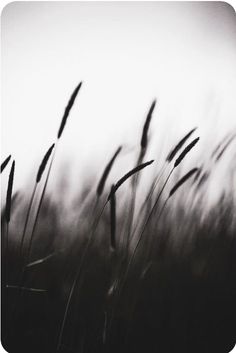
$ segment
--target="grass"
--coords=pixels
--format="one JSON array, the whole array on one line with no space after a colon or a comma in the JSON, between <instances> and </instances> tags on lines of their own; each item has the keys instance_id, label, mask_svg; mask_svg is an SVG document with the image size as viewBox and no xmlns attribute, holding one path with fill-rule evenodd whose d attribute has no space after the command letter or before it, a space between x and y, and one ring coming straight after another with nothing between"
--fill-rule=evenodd
<instances>
[{"instance_id":1,"label":"grass","mask_svg":"<svg viewBox=\"0 0 236 353\"><path fill-rule=\"evenodd\" d=\"M71 211L55 203L53 193L49 193L46 188L56 151L53 143L39 167L35 185L29 205L24 197L28 192L19 190L14 195L14 165L10 173L7 195L7 204L2 206L2 241L7 234L8 248L2 248L2 270L8 268L6 281L2 281L2 343L9 353L30 352L127 353L161 352L226 353L232 349L236 341L236 309L235 305L236 289L236 243L235 190L231 184L222 185L221 196L218 201L207 206L208 191L214 180L214 168L219 167L224 155L230 152L234 142L234 133L215 144L209 152L214 160L210 166L201 158L201 166L192 161L192 168L186 173L185 160L191 161L192 150L198 151L199 137L195 138L189 144L188 139L195 133L196 127L182 137L166 156L162 164L157 155L158 164L152 161L144 162L151 142L148 135L151 119L155 119L154 109L156 104L154 100L145 120L140 141L140 150L132 157L136 162L127 166L127 170L123 177L113 180L111 168L119 168L119 159L122 155L122 147L117 148L114 155L109 150L103 161L112 155L104 170L97 171L101 176L99 180L95 180L89 185L90 193L85 193L86 181L82 192L74 198L81 200L75 207L79 222L72 221ZM59 143L70 112L81 87L81 82L74 91L65 109L55 144ZM45 170L46 174L38 204L35 199L37 186ZM2 164L3 177L8 167L9 157ZM33 227L27 238L26 229L29 220ZM231 169L231 178L235 177L235 170ZM19 273L24 273L24 277L19 279ZM20 235L23 228L23 243ZM151 178L154 169L156 177ZM23 251L24 242L27 252Z\"/></svg>"}]
</instances>

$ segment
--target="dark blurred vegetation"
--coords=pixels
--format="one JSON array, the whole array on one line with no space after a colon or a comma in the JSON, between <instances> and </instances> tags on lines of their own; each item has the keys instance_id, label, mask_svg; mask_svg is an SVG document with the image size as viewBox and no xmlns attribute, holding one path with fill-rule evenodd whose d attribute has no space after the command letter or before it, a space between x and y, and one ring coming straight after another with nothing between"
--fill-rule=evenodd
<instances>
[{"instance_id":1,"label":"dark blurred vegetation","mask_svg":"<svg viewBox=\"0 0 236 353\"><path fill-rule=\"evenodd\" d=\"M228 194L206 210L202 204L205 195L196 189L201 196L193 202L194 194L188 199L189 193L195 186L189 182L166 207L159 218L157 209L145 231L136 255L123 286L116 288L114 283L119 283L136 240L134 235L129 250L129 255L123 256L127 251L125 244L127 221L130 216L129 204L130 194L119 191L117 199L117 247L115 251L110 248L110 221L108 204L103 212L84 260L80 277L76 284L65 325L60 352L187 352L226 353L232 349L236 340L236 269L235 200ZM27 268L22 290L17 288L22 260L19 256L19 240L26 211L26 202L18 196L13 200L12 222L9 229L9 249L7 262L8 274L8 288L2 287L2 343L9 352L56 352L58 337L68 295L77 270L81 263L86 245L91 232L91 226L106 198L96 201L96 195L83 193L84 202L79 196L70 211L71 215L63 221L65 210L62 205L53 202L53 195L45 197L40 214L30 260L32 265ZM158 189L142 210L143 215L148 214ZM142 218L139 210L134 220L134 226ZM2 235L6 231L3 210L2 215ZM2 261L4 270L6 259L3 253ZM42 262L32 264L41 258ZM136 234L141 229L138 225ZM164 203L164 195L160 202Z\"/></svg>"}]
</instances>

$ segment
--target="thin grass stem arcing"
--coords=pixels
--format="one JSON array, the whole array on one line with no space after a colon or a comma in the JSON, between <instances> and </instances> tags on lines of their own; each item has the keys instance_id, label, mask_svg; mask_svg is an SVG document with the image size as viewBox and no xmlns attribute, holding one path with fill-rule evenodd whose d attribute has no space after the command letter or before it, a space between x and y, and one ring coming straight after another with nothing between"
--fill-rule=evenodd
<instances>
[{"instance_id":1,"label":"thin grass stem arcing","mask_svg":"<svg viewBox=\"0 0 236 353\"><path fill-rule=\"evenodd\" d=\"M168 154L166 160L166 162L170 163L189 138L195 131L198 128L196 127L195 127L186 134ZM157 177L149 192L142 206L142 208L143 208L151 197L160 179L165 171L166 167L166 165L164 165L158 178ZM186 147L186 148L179 157L180 158L181 156L181 160L177 161L175 167L178 165L188 152L193 146L191 148L191 144ZM159 194L157 202L158 202L161 195L162 194ZM197 141L193 143L195 144Z\"/></svg>"},{"instance_id":2,"label":"thin grass stem arcing","mask_svg":"<svg viewBox=\"0 0 236 353\"><path fill-rule=\"evenodd\" d=\"M150 212L144 223L144 224L140 233L137 241L133 251L129 259L125 272L123 276L123 281L121 280L120 288L119 289L117 295L121 292L126 280L130 269L138 249L142 239L143 235L148 224L154 211L163 192L174 170L174 166L169 173L164 183Z\"/></svg>"},{"instance_id":3,"label":"thin grass stem arcing","mask_svg":"<svg viewBox=\"0 0 236 353\"><path fill-rule=\"evenodd\" d=\"M91 234L89 238L81 259L81 261L71 286L66 304L65 310L63 316L62 322L60 326L58 339L57 342L57 353L61 347L63 335L66 322L70 306L74 291L80 276L84 263L85 259L93 238L93 236L95 232L102 214L103 214L105 208L107 204L115 194L115 193L120 186L131 176L153 162L154 161L151 161L146 163L135 168L126 174L114 185L113 186L111 190L107 200L101 210L101 211L98 216L96 221L93 223L92 228Z\"/></svg>"},{"instance_id":4,"label":"thin grass stem arcing","mask_svg":"<svg viewBox=\"0 0 236 353\"><path fill-rule=\"evenodd\" d=\"M60 126L58 132L57 138L60 139L61 136L65 127L70 111L72 108L78 93L82 85L82 82L80 82L78 86L77 86L72 94L66 107L64 113Z\"/></svg>"},{"instance_id":5,"label":"thin grass stem arcing","mask_svg":"<svg viewBox=\"0 0 236 353\"><path fill-rule=\"evenodd\" d=\"M158 195L154 205L153 206L148 216L145 221L141 231L139 235L135 246L131 255L129 259L125 270L123 274L121 272L120 277L120 282L119 287L117 283L116 292L116 298L118 298L123 289L125 284L128 277L129 272L136 255L138 249L142 239L143 235L150 220L156 207L161 196L165 188L165 187L169 180L174 170L174 166L169 173ZM110 321L109 328L109 332L111 329L112 323L113 323L115 308L113 308L113 310Z\"/></svg>"},{"instance_id":6,"label":"thin grass stem arcing","mask_svg":"<svg viewBox=\"0 0 236 353\"><path fill-rule=\"evenodd\" d=\"M139 214L141 215L144 209L144 208L151 199L152 196L155 190L157 185L161 179L166 169L167 165L168 164L164 164L162 167L160 173L159 171L159 175L156 176L152 184L148 193L140 207ZM132 229L131 239L132 239L137 230L139 226L142 221L142 217L139 217L138 220L137 220L133 230Z\"/></svg>"},{"instance_id":7,"label":"thin grass stem arcing","mask_svg":"<svg viewBox=\"0 0 236 353\"><path fill-rule=\"evenodd\" d=\"M133 256L134 257L139 245L141 241L141 239L148 224L150 220L152 215L153 215L154 211L157 206L163 192L174 170L174 166L169 173L160 191L159 192L155 202L151 209L151 210L148 216L145 221L141 232L136 245L133 253L130 260L130 265L132 261Z\"/></svg>"},{"instance_id":8,"label":"thin grass stem arcing","mask_svg":"<svg viewBox=\"0 0 236 353\"><path fill-rule=\"evenodd\" d=\"M27 251L26 260L26 264L29 262L31 253L32 244L36 228L40 212L43 201L47 186L51 170L54 158L56 152L56 148L55 148L52 156L50 164L48 170L46 178L39 202L38 207L33 225L33 226L30 237Z\"/></svg>"},{"instance_id":9,"label":"thin grass stem arcing","mask_svg":"<svg viewBox=\"0 0 236 353\"><path fill-rule=\"evenodd\" d=\"M166 199L162 207L158 216L158 218L159 220L165 208L167 203L170 198L188 179L199 171L199 168L194 168L191 170L182 177L174 186L170 191L169 195Z\"/></svg>"},{"instance_id":10,"label":"thin grass stem arcing","mask_svg":"<svg viewBox=\"0 0 236 353\"><path fill-rule=\"evenodd\" d=\"M19 275L19 287L24 287L25 277L26 271L26 267L29 262L30 258L32 245L34 236L39 215L43 200L45 194L48 181L54 158L56 151L57 144L56 142L55 146L47 174L42 193L40 199L36 215L34 221L32 230L30 236L29 241L24 260L23 268ZM24 291L20 290L18 297L17 295L15 306L13 310L12 318L11 322L13 322L17 311L17 308L23 295ZM35 185L35 189L32 194L31 199L28 210L29 214L33 203L34 195L38 184L36 181ZM23 247L23 243L22 241L22 245ZM37 181L37 176L36 179Z\"/></svg>"},{"instance_id":11,"label":"thin grass stem arcing","mask_svg":"<svg viewBox=\"0 0 236 353\"><path fill-rule=\"evenodd\" d=\"M23 232L19 248L19 255L21 259L24 243L26 234L26 230L28 225L30 214L35 196L37 188L37 186L40 181L45 170L47 164L52 152L55 145L56 144L52 144L52 145L48 150L44 156L40 165L37 173L36 180L32 193L27 211L26 217L24 225Z\"/></svg>"},{"instance_id":12,"label":"thin grass stem arcing","mask_svg":"<svg viewBox=\"0 0 236 353\"><path fill-rule=\"evenodd\" d=\"M108 201L109 201L113 193L117 193L116 192L125 181L129 178L136 173L140 171L146 167L154 162L154 160L152 160L147 162L146 162L134 168L123 176L121 179L119 179L110 192L110 194L108 196Z\"/></svg>"},{"instance_id":13,"label":"thin grass stem arcing","mask_svg":"<svg viewBox=\"0 0 236 353\"><path fill-rule=\"evenodd\" d=\"M180 156L179 159L178 163L176 163L168 175L161 189L153 206L144 224L141 232L139 236L136 244L132 254L128 263L126 271L124 275L123 283L122 283L120 291L121 291L124 284L128 275L129 271L130 268L134 259L140 244L144 233L153 213L166 186L176 166L180 164L183 159L186 155L193 147L197 142L200 139L198 138L191 143L187 146ZM192 170L183 177L174 187L171 195L192 175L197 172L198 168L195 168Z\"/></svg>"},{"instance_id":14,"label":"thin grass stem arcing","mask_svg":"<svg viewBox=\"0 0 236 353\"><path fill-rule=\"evenodd\" d=\"M115 193L111 193L110 204L110 237L111 235L110 241L111 249L115 251L116 247L116 197ZM112 185L111 189L115 186L113 185Z\"/></svg>"},{"instance_id":15,"label":"thin grass stem arcing","mask_svg":"<svg viewBox=\"0 0 236 353\"><path fill-rule=\"evenodd\" d=\"M182 161L185 157L195 145L196 145L200 138L199 137L195 139L183 150L183 151L175 161L174 166L175 169Z\"/></svg>"},{"instance_id":16,"label":"thin grass stem arcing","mask_svg":"<svg viewBox=\"0 0 236 353\"><path fill-rule=\"evenodd\" d=\"M194 133L197 128L198 127L195 127L186 134L177 144L169 153L166 158L166 161L170 163L179 151L183 146L185 143L193 133Z\"/></svg>"},{"instance_id":17,"label":"thin grass stem arcing","mask_svg":"<svg viewBox=\"0 0 236 353\"><path fill-rule=\"evenodd\" d=\"M10 160L11 159L11 155L10 155L2 162L1 167L1 174L5 168Z\"/></svg>"},{"instance_id":18,"label":"thin grass stem arcing","mask_svg":"<svg viewBox=\"0 0 236 353\"><path fill-rule=\"evenodd\" d=\"M71 286L66 304L65 309L62 320L59 330L59 333L57 343L56 352L59 352L61 345L62 347L62 342L64 330L70 306L74 291L81 274L86 257L87 254L91 244L92 244L93 237L97 228L98 224L107 204L110 201L106 200L99 214L93 223L89 239L88 240L82 255L80 263L77 270Z\"/></svg>"},{"instance_id":19,"label":"thin grass stem arcing","mask_svg":"<svg viewBox=\"0 0 236 353\"><path fill-rule=\"evenodd\" d=\"M15 165L15 161L13 161L12 164L8 180L7 194L6 197L6 208L5 212L6 228L6 233L4 238L3 236L3 247L5 251L5 281L7 285L8 277L8 251L9 225L11 217L12 194L14 177Z\"/></svg>"},{"instance_id":20,"label":"thin grass stem arcing","mask_svg":"<svg viewBox=\"0 0 236 353\"><path fill-rule=\"evenodd\" d=\"M25 258L24 261L23 268L19 275L19 279L18 284L19 282L19 288L25 288L24 287L25 278L26 272L26 266L29 262L30 258L32 245L34 236L39 215L43 200L47 185L52 165L56 149L56 146L54 150L54 151L48 171L46 179L40 199L38 207L33 226L30 236ZM17 311L17 309L23 296L24 292L24 290L20 289L20 290L16 299L15 305L13 309L13 313L12 315L10 327L14 321ZM34 196L34 190L32 194L31 200L33 200ZM36 182L35 185L35 189L37 185L37 183ZM29 211L30 213L30 208Z\"/></svg>"},{"instance_id":21,"label":"thin grass stem arcing","mask_svg":"<svg viewBox=\"0 0 236 353\"><path fill-rule=\"evenodd\" d=\"M137 166L141 164L146 154L147 149L149 140L148 139L148 132L149 130L153 112L156 104L156 100L155 99L152 103L147 115L143 128L140 145L141 147L137 162ZM127 229L126 243L127 245L127 254L130 241L131 236L134 217L136 198L137 189L139 181L139 174L135 174L132 180L132 193L130 205L130 212L128 216Z\"/></svg>"},{"instance_id":22,"label":"thin grass stem arcing","mask_svg":"<svg viewBox=\"0 0 236 353\"><path fill-rule=\"evenodd\" d=\"M27 227L29 219L30 213L30 212L32 208L33 203L37 188L37 183L35 183L34 188L32 192L29 204L27 211L26 217L24 225L23 231L19 248L19 258L21 259L23 248L26 232Z\"/></svg>"},{"instance_id":23,"label":"thin grass stem arcing","mask_svg":"<svg viewBox=\"0 0 236 353\"><path fill-rule=\"evenodd\" d=\"M120 152L122 148L120 145L113 156L105 168L100 180L97 187L97 195L99 198L102 194L105 186L105 184L110 172L115 160Z\"/></svg>"}]
</instances>

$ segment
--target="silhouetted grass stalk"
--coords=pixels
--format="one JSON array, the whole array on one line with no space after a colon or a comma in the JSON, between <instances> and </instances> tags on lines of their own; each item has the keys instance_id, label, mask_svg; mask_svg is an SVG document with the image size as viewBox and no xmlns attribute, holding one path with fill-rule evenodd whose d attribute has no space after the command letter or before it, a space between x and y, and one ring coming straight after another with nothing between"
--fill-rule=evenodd
<instances>
[{"instance_id":1,"label":"silhouetted grass stalk","mask_svg":"<svg viewBox=\"0 0 236 353\"><path fill-rule=\"evenodd\" d=\"M93 224L89 239L88 240L79 265L74 278L69 294L66 304L65 310L63 316L62 322L60 326L58 339L57 344L57 352L59 351L61 346L62 342L63 335L66 322L75 288L80 277L82 270L86 257L88 251L92 242L93 238L101 217L107 204L115 194L118 189L120 188L123 183L133 175L149 165L153 163L153 160L142 164L138 166L127 173L121 178L117 182L117 183L113 185L105 203L104 204L97 218Z\"/></svg>"},{"instance_id":2,"label":"silhouetted grass stalk","mask_svg":"<svg viewBox=\"0 0 236 353\"><path fill-rule=\"evenodd\" d=\"M31 252L32 244L35 233L40 212L45 194L48 183L49 178L52 167L56 152L57 147L57 143L56 141L55 147L53 151L50 163L44 184L40 199L37 210L31 233L29 241L28 248L26 256L25 264L28 264L30 261Z\"/></svg>"},{"instance_id":3,"label":"silhouetted grass stalk","mask_svg":"<svg viewBox=\"0 0 236 353\"><path fill-rule=\"evenodd\" d=\"M134 218L135 208L137 190L139 179L139 174L135 174L133 177L132 184L131 198L130 207L130 211L128 215L128 220L126 236L126 250L127 256L128 256L132 230L133 222ZM154 100L151 105L144 123L142 133L140 144L140 150L138 159L136 164L137 166L143 163L144 158L146 154L148 146L149 138L148 134L152 117L153 112L155 108L156 102L156 100Z\"/></svg>"},{"instance_id":4,"label":"silhouetted grass stalk","mask_svg":"<svg viewBox=\"0 0 236 353\"><path fill-rule=\"evenodd\" d=\"M30 213L33 205L33 203L35 196L38 184L35 182L33 190L31 196L27 211L26 217L24 225L23 232L20 243L19 248L19 257L21 260L22 256L23 248L26 232L27 227L29 220ZM24 264L23 265L24 267Z\"/></svg>"},{"instance_id":5,"label":"silhouetted grass stalk","mask_svg":"<svg viewBox=\"0 0 236 353\"><path fill-rule=\"evenodd\" d=\"M80 278L81 273L84 265L87 254L92 243L93 238L98 225L102 215L108 202L108 200L106 200L97 218L92 225L92 227L89 238L86 245L82 255L81 260L75 275L69 292L68 299L67 299L62 321L60 325L58 338L57 343L56 352L59 352L60 348L62 344L63 335L67 318L68 316L69 310L74 292L75 289L77 285L77 283Z\"/></svg>"},{"instance_id":6,"label":"silhouetted grass stalk","mask_svg":"<svg viewBox=\"0 0 236 353\"><path fill-rule=\"evenodd\" d=\"M131 235L131 242L137 230L141 223L143 219L141 216L144 210L148 203L151 199L154 193L156 188L162 177L165 172L168 165L165 163L164 163L159 174L155 177L154 181L151 186L147 196L146 195L145 199L142 204L139 211L139 218L138 218L134 228ZM147 211L148 213L148 209L147 207ZM147 215L146 216L147 218Z\"/></svg>"},{"instance_id":7,"label":"silhouetted grass stalk","mask_svg":"<svg viewBox=\"0 0 236 353\"><path fill-rule=\"evenodd\" d=\"M116 303L118 300L119 296L121 293L124 287L126 281L132 264L135 258L138 249L147 226L155 210L167 184L176 167L183 161L186 156L192 149L197 143L199 141L199 137L195 139L190 143L185 148L179 156L175 161L174 165L168 175L164 183L148 216L145 221L133 251L130 257L126 268L123 275L122 273L121 276L120 283L117 288L116 293ZM113 308L109 328L110 332L113 321L115 313L115 308Z\"/></svg>"},{"instance_id":8,"label":"silhouetted grass stalk","mask_svg":"<svg viewBox=\"0 0 236 353\"><path fill-rule=\"evenodd\" d=\"M12 197L13 185L14 179L15 165L15 161L13 161L12 164L11 169L9 174L7 191L6 198L6 209L5 213L6 225L5 244L5 252L6 272L6 282L7 284L8 270L8 253L9 233L9 226L11 218L11 213Z\"/></svg>"}]
</instances>

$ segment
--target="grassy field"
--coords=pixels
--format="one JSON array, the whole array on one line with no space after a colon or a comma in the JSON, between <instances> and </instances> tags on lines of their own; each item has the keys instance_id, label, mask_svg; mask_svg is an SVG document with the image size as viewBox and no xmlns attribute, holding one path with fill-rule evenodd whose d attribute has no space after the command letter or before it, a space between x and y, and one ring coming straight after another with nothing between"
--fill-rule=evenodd
<instances>
[{"instance_id":1,"label":"grassy field","mask_svg":"<svg viewBox=\"0 0 236 353\"><path fill-rule=\"evenodd\" d=\"M60 197L47 189L54 161L68 117L81 87L81 82L73 93L66 107L55 143L49 147L36 174L33 190L14 190L14 171L17 166L12 155L2 163L1 171L8 180L7 190L2 190L2 343L7 352L33 352L122 353L167 352L226 353L233 349L236 342L236 233L235 164L233 152L235 134L231 133L221 141L217 141L208 153L209 159L199 156L200 163L195 164L195 158L190 169L185 168L186 161L191 164L191 154L201 142L195 127L179 139L170 151L166 151L166 159L157 163L158 155L149 160L150 133L152 117L156 102L152 103L145 121L137 150L131 157L125 174L117 179L111 174L112 168L118 167L123 152L122 145L104 155L104 164L98 172L100 178L88 183L85 178L81 191L77 193L70 207L66 206L66 188ZM215 177L214 170L224 166L225 176L217 201L209 202L211 187ZM233 155L226 167L222 162L226 155ZM65 175L58 175L59 180Z\"/></svg>"}]
</instances>

